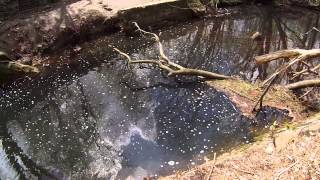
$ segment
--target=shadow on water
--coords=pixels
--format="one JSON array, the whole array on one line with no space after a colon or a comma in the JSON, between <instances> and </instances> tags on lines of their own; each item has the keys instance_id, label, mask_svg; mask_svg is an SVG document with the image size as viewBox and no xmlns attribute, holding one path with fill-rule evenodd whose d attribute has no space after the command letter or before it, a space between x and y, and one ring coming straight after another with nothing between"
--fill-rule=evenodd
<instances>
[{"instance_id":1,"label":"shadow on water","mask_svg":"<svg viewBox=\"0 0 320 180\"><path fill-rule=\"evenodd\" d=\"M226 95L211 88L201 82L190 79L165 78L158 70L147 67L138 66L127 69L118 56L111 52L107 45L111 42L125 50L135 58L156 57L156 52L154 44L138 39L125 38L121 37L104 38L83 45L80 55L66 56L77 60L80 65L65 67L45 73L34 79L13 83L10 88L1 90L1 124L0 177L6 179L28 179L38 177L45 179L66 179L70 177L74 179L124 179L130 177L137 179L147 176L156 176L169 174L176 170L184 169L203 162L215 152L219 153L241 144L250 143L253 139L253 129L266 128L275 120L281 121L287 118L287 113L267 107L260 111L254 119L243 116ZM225 74L240 75L245 79L255 82L269 67L257 67L251 62L254 55L272 50L303 45L291 31L303 32L310 27L305 25L305 17L289 12L283 13L280 19L265 20L276 17L268 15L279 11L254 7L250 9L250 13L245 13L240 16L214 20L210 19L197 21L177 27L168 28L161 35L169 57L186 66L205 69ZM261 31L263 35L263 46L251 43L250 36L254 31ZM318 42L308 35L304 42L313 48ZM108 62L96 67L87 63L96 60ZM306 19L315 19L320 16L310 11ZM311 37L318 37L317 33ZM284 32L286 37L281 38ZM271 26L271 30L265 30ZM279 30L280 25L283 32Z\"/></svg>"}]
</instances>

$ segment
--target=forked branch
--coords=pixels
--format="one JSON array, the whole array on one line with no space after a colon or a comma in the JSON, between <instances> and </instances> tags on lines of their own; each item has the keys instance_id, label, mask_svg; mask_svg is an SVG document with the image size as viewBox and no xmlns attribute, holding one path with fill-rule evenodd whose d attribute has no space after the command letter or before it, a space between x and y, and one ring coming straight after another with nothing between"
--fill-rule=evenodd
<instances>
[{"instance_id":1,"label":"forked branch","mask_svg":"<svg viewBox=\"0 0 320 180\"><path fill-rule=\"evenodd\" d=\"M259 103L261 109L263 98L271 87L279 77L282 73L283 74L292 68L291 67L295 64L300 63L308 67L305 69L294 73L292 79L296 78L306 73L312 73L317 74L316 70L320 69L320 64L312 68L305 61L320 56L320 49L305 50L303 49L294 49L290 50L282 50L274 52L260 56L255 57L256 63L261 64L268 63L275 60L281 59L290 60L280 67L270 76L265 80L262 84L265 88L257 102L253 110L255 110ZM292 90L297 89L303 88L310 87L320 86L320 79L316 79L312 80L306 80L290 84L285 87Z\"/></svg>"},{"instance_id":2,"label":"forked branch","mask_svg":"<svg viewBox=\"0 0 320 180\"><path fill-rule=\"evenodd\" d=\"M282 73L286 72L291 66L297 63L301 63L304 61L320 56L320 49L305 50L303 49L293 49L291 50L282 50L271 53L264 55L255 57L256 63L259 64L267 63L272 61L275 60L283 58L291 58L291 60L287 63L279 68L268 78L263 82L263 85L265 85L269 82L275 77Z\"/></svg>"},{"instance_id":3,"label":"forked branch","mask_svg":"<svg viewBox=\"0 0 320 180\"><path fill-rule=\"evenodd\" d=\"M229 79L232 77L207 71L198 69L193 69L184 67L178 64L173 62L165 55L162 43L161 42L159 36L154 33L149 32L142 29L139 26L135 21L134 24L141 33L152 35L154 40L158 43L159 54L160 56L158 60L132 60L130 56L127 54L116 48L112 48L121 55L127 58L128 64L152 64L158 66L159 68L168 72L168 76L180 75L197 76L198 76L210 79Z\"/></svg>"}]
</instances>

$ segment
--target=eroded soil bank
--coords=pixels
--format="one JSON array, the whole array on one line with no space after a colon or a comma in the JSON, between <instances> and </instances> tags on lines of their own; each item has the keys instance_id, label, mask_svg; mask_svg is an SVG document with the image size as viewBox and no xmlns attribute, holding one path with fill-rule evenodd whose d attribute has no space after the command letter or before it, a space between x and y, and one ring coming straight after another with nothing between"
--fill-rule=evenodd
<instances>
[{"instance_id":1,"label":"eroded soil bank","mask_svg":"<svg viewBox=\"0 0 320 180\"><path fill-rule=\"evenodd\" d=\"M99 0L91 0L71 1L65 0L60 2L19 14L2 22L0 30L1 34L1 49L6 49L22 56L28 55L36 55L39 53L55 53L63 47L77 43L86 41L95 37L112 33L117 32L122 28L126 28L125 23L129 21L136 21L144 27L151 27L149 28L159 27L175 22L182 21L188 19L192 16L192 10L186 9L186 2L179 0L108 0L103 1Z\"/></svg>"}]
</instances>

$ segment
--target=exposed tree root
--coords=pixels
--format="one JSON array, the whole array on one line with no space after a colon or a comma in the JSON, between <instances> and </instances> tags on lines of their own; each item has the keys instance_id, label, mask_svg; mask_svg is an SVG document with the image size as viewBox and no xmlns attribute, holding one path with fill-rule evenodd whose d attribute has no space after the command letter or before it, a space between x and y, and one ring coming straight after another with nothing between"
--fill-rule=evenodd
<instances>
[{"instance_id":1,"label":"exposed tree root","mask_svg":"<svg viewBox=\"0 0 320 180\"><path fill-rule=\"evenodd\" d=\"M130 56L127 54L116 48L112 48L120 54L124 56L128 60L128 64L150 64L157 65L159 68L168 72L168 76L183 75L194 76L198 76L209 79L229 79L233 77L206 71L204 70L187 68L173 62L166 56L164 52L162 42L161 44L159 36L154 33L148 32L140 28L137 23L134 22L134 24L137 28L137 30L145 34L147 34L152 35L154 39L158 44L159 51L160 57L159 55L159 60L132 60Z\"/></svg>"}]
</instances>

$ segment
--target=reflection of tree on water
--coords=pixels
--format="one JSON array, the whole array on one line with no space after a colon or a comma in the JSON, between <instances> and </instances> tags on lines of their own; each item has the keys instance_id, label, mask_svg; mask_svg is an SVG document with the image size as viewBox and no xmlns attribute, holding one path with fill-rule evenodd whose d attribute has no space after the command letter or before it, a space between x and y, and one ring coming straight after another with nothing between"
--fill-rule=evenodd
<instances>
[{"instance_id":1,"label":"reflection of tree on water","mask_svg":"<svg viewBox=\"0 0 320 180\"><path fill-rule=\"evenodd\" d=\"M90 101L85 91L87 89L79 80L71 86L64 87L65 91L57 91L46 97L44 101L40 102L26 113L13 114L9 116L5 116L6 119L18 119L18 121L11 121L11 124L19 126L19 128L25 135L28 140L28 154L32 155L33 159L38 161L47 166L53 164L67 172L80 172L89 168L92 157L89 150L92 150L92 146L96 146L98 152L105 150L114 152L113 147L110 148L108 144L99 144L97 121L100 115L91 108ZM24 143L21 139L17 139L20 143ZM95 158L100 158L99 152L98 154ZM92 172L83 172L87 174Z\"/></svg>"},{"instance_id":2,"label":"reflection of tree on water","mask_svg":"<svg viewBox=\"0 0 320 180\"><path fill-rule=\"evenodd\" d=\"M163 44L172 60L176 60L182 65L193 68L197 68L224 74L231 74L238 75L243 73L245 79L255 81L258 76L260 80L265 78L274 68L279 66L281 62L274 62L273 64L256 66L254 60L254 56L268 53L272 51L296 47L309 49L315 47L318 34L317 30L308 32L313 27L318 27L319 15L313 12L296 12L297 10L287 12L280 9L276 11L270 8L251 8L250 10L255 16L248 16L243 8L244 16L241 14L229 19L227 18L204 20L195 23L191 25L185 25L185 27L179 27L185 34L177 38L169 39L164 35L160 36L164 40ZM260 32L261 36L259 42L252 42L250 36L255 32ZM147 48L145 54L149 57L153 57L157 52L157 48ZM173 29L170 32L178 31Z\"/></svg>"}]
</instances>

